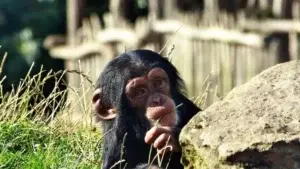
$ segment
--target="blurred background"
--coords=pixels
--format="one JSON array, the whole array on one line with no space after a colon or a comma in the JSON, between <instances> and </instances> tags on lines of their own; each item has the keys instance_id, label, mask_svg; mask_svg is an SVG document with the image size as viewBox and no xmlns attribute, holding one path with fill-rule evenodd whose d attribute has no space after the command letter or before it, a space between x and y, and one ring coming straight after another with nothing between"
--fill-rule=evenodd
<instances>
[{"instance_id":1,"label":"blurred background","mask_svg":"<svg viewBox=\"0 0 300 169\"><path fill-rule=\"evenodd\" d=\"M4 57L7 51L7 57L0 78L6 77L2 84L4 92L9 92L13 89L12 85L17 85L21 79L25 77L30 67L34 63L31 74L39 73L43 64L44 76L50 71L69 70L64 76L66 83L61 83L59 88L68 90L68 99L84 96L82 102L89 102L93 88L93 84L107 62L117 55L127 50L142 48L154 50L171 59L173 64L177 67L186 83L189 97L196 100L205 97L205 102L202 106L203 110L215 101L221 98L234 87L244 83L252 77L269 67L276 64L300 58L299 51L300 13L300 0L22 0L0 0L0 57ZM55 78L50 78L46 81L43 92L45 96L50 94L55 84ZM76 94L69 88L80 88ZM78 106L78 112L82 111Z\"/></svg>"}]
</instances>

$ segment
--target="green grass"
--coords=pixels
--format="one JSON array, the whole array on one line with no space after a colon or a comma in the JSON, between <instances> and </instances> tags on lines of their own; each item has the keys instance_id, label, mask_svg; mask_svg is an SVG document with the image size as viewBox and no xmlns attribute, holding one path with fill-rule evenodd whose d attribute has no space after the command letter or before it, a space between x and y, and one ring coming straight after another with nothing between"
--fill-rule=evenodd
<instances>
[{"instance_id":1,"label":"green grass","mask_svg":"<svg viewBox=\"0 0 300 169\"><path fill-rule=\"evenodd\" d=\"M82 130L78 130L73 133L63 132L61 130L53 129L44 124L37 124L30 121L20 121L16 123L0 123L0 168L73 168L99 168L101 162L100 159L100 146L97 146L99 136L96 132L91 135Z\"/></svg>"},{"instance_id":2,"label":"green grass","mask_svg":"<svg viewBox=\"0 0 300 169\"><path fill-rule=\"evenodd\" d=\"M0 168L13 168L27 169L60 168L81 168L85 169L96 168L100 168L101 164L101 132L89 123L91 120L91 108L87 109L83 112L85 119L80 123L70 121L68 117L73 111L68 102L63 105L63 101L57 105L53 104L57 96L66 96L66 91L59 91L56 86L49 97L45 98L42 94L42 90L46 80L52 77L56 78L58 83L65 72L56 72L58 73L49 72L46 77L42 78L43 68L39 73L33 76L29 76L31 69L25 79L21 80L18 86L9 94L4 94L0 84ZM43 114L50 110L44 108L51 106L50 113L59 113L49 123ZM36 99L41 98L36 104L30 105L30 99ZM0 68L0 74L3 66L3 63ZM89 104L82 107L91 107ZM4 77L0 82L6 79ZM31 115L35 112L34 116Z\"/></svg>"}]
</instances>

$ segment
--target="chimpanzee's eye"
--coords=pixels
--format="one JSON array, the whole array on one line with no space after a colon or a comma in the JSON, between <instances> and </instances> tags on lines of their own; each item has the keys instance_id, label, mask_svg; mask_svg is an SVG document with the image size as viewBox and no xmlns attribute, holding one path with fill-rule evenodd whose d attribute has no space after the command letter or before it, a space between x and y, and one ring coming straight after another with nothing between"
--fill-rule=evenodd
<instances>
[{"instance_id":1,"label":"chimpanzee's eye","mask_svg":"<svg viewBox=\"0 0 300 169\"><path fill-rule=\"evenodd\" d=\"M158 78L154 80L153 84L155 88L160 88L164 87L165 84L163 79L159 78Z\"/></svg>"},{"instance_id":2,"label":"chimpanzee's eye","mask_svg":"<svg viewBox=\"0 0 300 169\"><path fill-rule=\"evenodd\" d=\"M135 91L135 97L139 98L143 98L144 97L146 93L146 89L144 88L137 88Z\"/></svg>"}]
</instances>

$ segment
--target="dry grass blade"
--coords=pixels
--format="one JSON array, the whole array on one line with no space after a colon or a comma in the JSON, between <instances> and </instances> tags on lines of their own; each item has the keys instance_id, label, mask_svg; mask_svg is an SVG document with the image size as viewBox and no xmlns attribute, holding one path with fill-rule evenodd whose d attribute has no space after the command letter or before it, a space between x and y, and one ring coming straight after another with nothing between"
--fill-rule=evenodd
<instances>
[{"instance_id":1,"label":"dry grass blade","mask_svg":"<svg viewBox=\"0 0 300 169\"><path fill-rule=\"evenodd\" d=\"M163 158L161 160L159 156L161 154L157 153L154 157L150 164L149 163L150 166L155 162L153 161L157 158L158 159L159 167L161 167L161 165ZM170 148L172 151L172 147L170 146L165 146L164 149L163 147L161 151L163 151L167 149L168 148Z\"/></svg>"},{"instance_id":2,"label":"dry grass blade","mask_svg":"<svg viewBox=\"0 0 300 169\"><path fill-rule=\"evenodd\" d=\"M170 62L172 63L173 57L171 57L171 55L174 49L175 49L175 45L172 45L172 47L168 53L167 57Z\"/></svg>"},{"instance_id":3,"label":"dry grass blade","mask_svg":"<svg viewBox=\"0 0 300 169\"><path fill-rule=\"evenodd\" d=\"M205 79L201 86L198 96L194 99L194 103L199 106L203 104L202 103L206 98L207 94L206 96L207 93L205 92L207 92L210 85L210 81L209 83L208 80L210 76L210 73ZM204 91L203 90L206 83L206 87Z\"/></svg>"},{"instance_id":4,"label":"dry grass blade","mask_svg":"<svg viewBox=\"0 0 300 169\"><path fill-rule=\"evenodd\" d=\"M110 169L114 168L116 166L121 163L125 162L125 160L119 160L119 161L110 167Z\"/></svg>"},{"instance_id":5,"label":"dry grass blade","mask_svg":"<svg viewBox=\"0 0 300 169\"><path fill-rule=\"evenodd\" d=\"M183 105L183 103L180 103L180 104L176 106L173 110L174 111L172 111L168 113L166 113L158 119L156 121L154 126L158 126L158 124L161 118L162 118L166 115L175 111L175 110Z\"/></svg>"},{"instance_id":6,"label":"dry grass blade","mask_svg":"<svg viewBox=\"0 0 300 169\"><path fill-rule=\"evenodd\" d=\"M170 38L169 36L169 38L163 47L159 52L160 55L162 52L170 42L172 39L183 26L186 21L186 19L182 24Z\"/></svg>"},{"instance_id":7,"label":"dry grass blade","mask_svg":"<svg viewBox=\"0 0 300 169\"><path fill-rule=\"evenodd\" d=\"M7 58L7 53L6 51L1 62L0 69L0 74L2 74L3 70L4 64Z\"/></svg>"},{"instance_id":8,"label":"dry grass blade","mask_svg":"<svg viewBox=\"0 0 300 169\"><path fill-rule=\"evenodd\" d=\"M85 74L81 71L75 70L66 70L67 73L75 73L80 75L86 79L84 80L87 80L90 84L94 86L93 82L92 81L89 77L89 76Z\"/></svg>"},{"instance_id":9,"label":"dry grass blade","mask_svg":"<svg viewBox=\"0 0 300 169\"><path fill-rule=\"evenodd\" d=\"M170 147L171 152L173 148L172 146L168 146L168 145L170 141L171 136L169 136L167 141L165 145L165 147L164 147L160 150L158 151L163 151L163 154L161 158L160 157L159 155L157 156L158 158L159 167L162 167L162 163L165 155L165 153L168 147L169 149Z\"/></svg>"},{"instance_id":10,"label":"dry grass blade","mask_svg":"<svg viewBox=\"0 0 300 169\"><path fill-rule=\"evenodd\" d=\"M121 153L120 160L122 160L124 153L124 149L125 145L124 147L125 143L125 140L127 136L127 134L126 132L123 138L122 145ZM121 169L121 164L119 168Z\"/></svg>"}]
</instances>

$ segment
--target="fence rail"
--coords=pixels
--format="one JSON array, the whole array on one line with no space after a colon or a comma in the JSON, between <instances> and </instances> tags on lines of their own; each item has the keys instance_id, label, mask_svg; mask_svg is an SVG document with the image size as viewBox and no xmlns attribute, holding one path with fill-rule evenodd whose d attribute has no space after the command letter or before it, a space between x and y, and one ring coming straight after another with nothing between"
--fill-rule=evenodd
<instances>
[{"instance_id":1,"label":"fence rail","mask_svg":"<svg viewBox=\"0 0 300 169\"><path fill-rule=\"evenodd\" d=\"M50 48L50 52L53 57L66 59L69 65L74 65L67 68L79 69L76 62L77 58L81 60L81 68L83 72L88 73L92 80L96 81L97 77L106 63L118 54L123 52L127 49L146 48L159 52L166 43L168 47L162 52L163 56L167 56L171 52L172 62L178 69L186 83L189 96L196 98L200 93L205 95L207 102L203 104L203 108L207 107L220 97L224 96L228 92L234 87L243 83L270 66L279 63L280 57L279 53L286 53L282 49L282 42L289 43L288 52L292 59L299 59L298 46L298 34L300 31L300 25L299 16L289 19L284 18L276 19L262 19L256 20L252 18L246 18L244 14L246 10L235 14L218 10L205 10L201 13L201 17L197 14L188 14L184 13L184 16L175 10L169 10L171 3L165 9L166 16L159 19L156 15L157 10L150 12L148 18L140 19L133 25L119 22L120 17L116 17L113 12L105 15L104 19L106 26L104 29L98 22L99 19L93 15L89 18L83 20L83 25L77 32L77 44L72 46L68 45L57 46ZM275 40L267 45L266 40L275 33L284 33L288 35L287 41ZM78 87L81 83L81 79L77 76L69 76L69 82ZM272 10L278 14L278 1L274 1ZM211 8L217 8L212 1L207 1ZM260 3L261 7L265 8L270 3ZM85 98L91 98L91 91L88 91ZM249 2L247 8L252 9L254 4ZM90 84L85 84L86 88ZM157 2L153 0L152 3Z\"/></svg>"}]
</instances>

